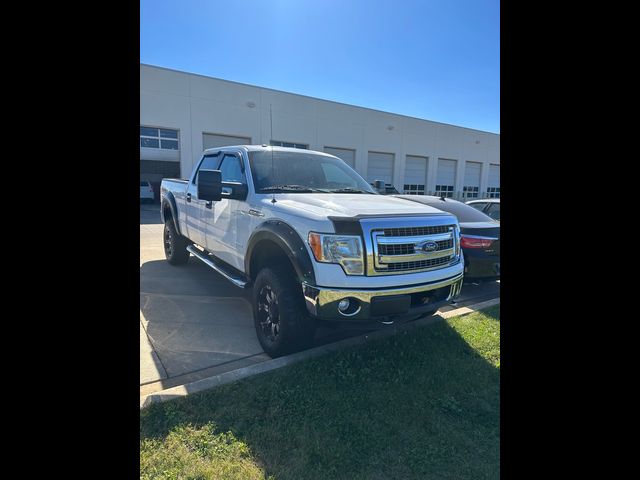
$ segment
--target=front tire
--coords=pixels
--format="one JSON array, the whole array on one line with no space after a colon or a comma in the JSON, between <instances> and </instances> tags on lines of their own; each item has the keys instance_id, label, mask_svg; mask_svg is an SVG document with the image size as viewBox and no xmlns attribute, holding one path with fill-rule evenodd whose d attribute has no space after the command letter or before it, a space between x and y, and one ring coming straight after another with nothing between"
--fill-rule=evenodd
<instances>
[{"instance_id":1,"label":"front tire","mask_svg":"<svg viewBox=\"0 0 640 480\"><path fill-rule=\"evenodd\" d=\"M315 330L315 320L311 318L306 309L300 286L295 279L295 274L289 269L278 266L263 268L258 274L253 287L253 306L254 322L258 339L265 352L270 356L274 358L306 348L311 346Z\"/></svg>"},{"instance_id":2,"label":"front tire","mask_svg":"<svg viewBox=\"0 0 640 480\"><path fill-rule=\"evenodd\" d=\"M163 241L165 256L168 262L173 265L187 264L190 254L186 249L189 244L188 240L176 231L172 220L168 219L164 226Z\"/></svg>"}]
</instances>

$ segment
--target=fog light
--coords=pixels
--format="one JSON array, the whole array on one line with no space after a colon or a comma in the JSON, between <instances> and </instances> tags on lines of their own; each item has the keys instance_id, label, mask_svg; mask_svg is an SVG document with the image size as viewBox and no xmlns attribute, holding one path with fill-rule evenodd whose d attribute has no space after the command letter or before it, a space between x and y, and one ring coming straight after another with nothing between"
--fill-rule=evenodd
<instances>
[{"instance_id":1,"label":"fog light","mask_svg":"<svg viewBox=\"0 0 640 480\"><path fill-rule=\"evenodd\" d=\"M340 315L344 316L349 317L353 316L357 314L361 311L361 306L360 302L357 298L350 297L342 299L338 302L338 311Z\"/></svg>"}]
</instances>

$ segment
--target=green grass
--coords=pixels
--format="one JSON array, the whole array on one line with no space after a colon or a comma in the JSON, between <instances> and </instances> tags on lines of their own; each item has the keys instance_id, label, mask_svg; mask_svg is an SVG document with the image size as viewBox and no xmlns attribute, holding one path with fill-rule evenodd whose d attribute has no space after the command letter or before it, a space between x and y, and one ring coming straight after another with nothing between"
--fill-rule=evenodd
<instances>
[{"instance_id":1,"label":"green grass","mask_svg":"<svg viewBox=\"0 0 640 480\"><path fill-rule=\"evenodd\" d=\"M362 346L348 349L174 401L152 405L141 412L141 479L245 479L263 478L288 479L491 479L499 477L499 400L500 336L499 305L484 311L435 323Z\"/></svg>"}]
</instances>

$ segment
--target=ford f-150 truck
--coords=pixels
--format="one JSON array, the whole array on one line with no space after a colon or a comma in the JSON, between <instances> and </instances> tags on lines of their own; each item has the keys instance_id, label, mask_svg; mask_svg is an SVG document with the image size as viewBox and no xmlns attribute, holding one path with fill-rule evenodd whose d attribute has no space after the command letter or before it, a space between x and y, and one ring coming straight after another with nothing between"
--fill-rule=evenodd
<instances>
[{"instance_id":1,"label":"ford f-150 truck","mask_svg":"<svg viewBox=\"0 0 640 480\"><path fill-rule=\"evenodd\" d=\"M317 320L347 321L368 327L395 322L410 317L430 314L459 294L463 276L463 258L460 251L459 225L455 216L425 205L379 194L356 172L339 158L324 153L301 149L252 145L215 148L206 150L188 180L164 179L161 185L161 213L164 226L164 251L169 264L185 264L192 255L241 288L251 288L254 320L258 339L265 352L274 357L304 348L312 342Z\"/></svg>"}]
</instances>

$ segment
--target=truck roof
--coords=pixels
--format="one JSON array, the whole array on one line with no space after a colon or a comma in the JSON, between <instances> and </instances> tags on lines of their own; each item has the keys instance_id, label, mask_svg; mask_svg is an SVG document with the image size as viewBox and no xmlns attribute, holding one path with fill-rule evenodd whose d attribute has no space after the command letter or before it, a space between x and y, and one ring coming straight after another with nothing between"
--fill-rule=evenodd
<instances>
[{"instance_id":1,"label":"truck roof","mask_svg":"<svg viewBox=\"0 0 640 480\"><path fill-rule=\"evenodd\" d=\"M322 152L314 150L287 147L275 146L269 146L264 144L262 145L239 145L219 147L210 148L205 150L204 153L206 154L207 152L241 148L248 152L251 151L274 151L293 152L308 153L310 152L333 157L332 155Z\"/></svg>"},{"instance_id":2,"label":"truck roof","mask_svg":"<svg viewBox=\"0 0 640 480\"><path fill-rule=\"evenodd\" d=\"M484 202L493 203L500 203L500 198L485 198L481 199L476 199L465 202L466 204L479 203L486 203Z\"/></svg>"}]
</instances>

